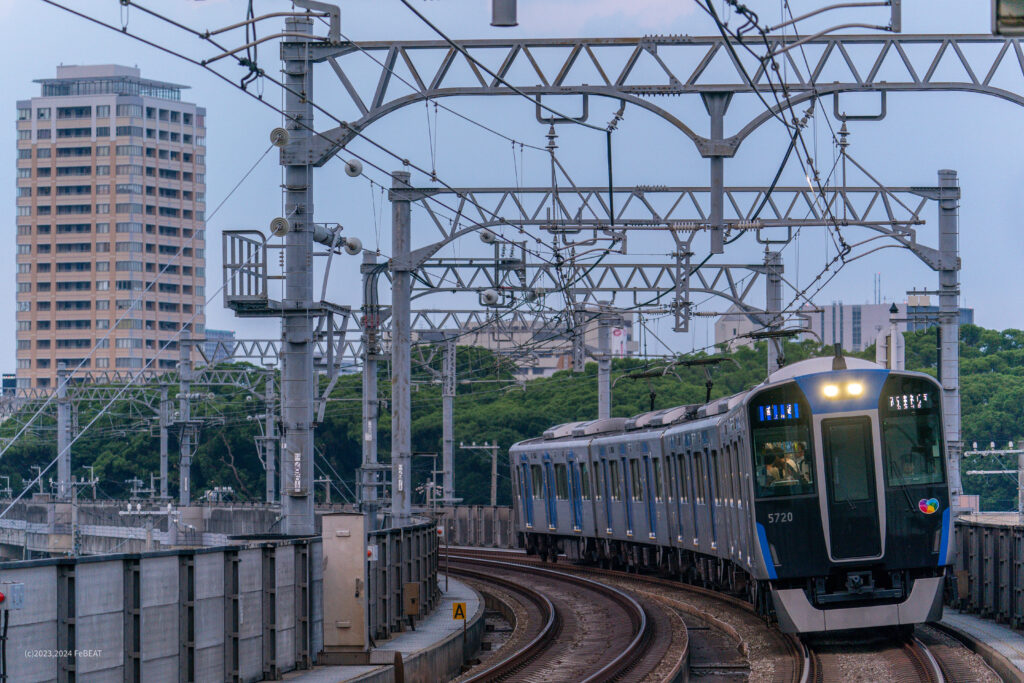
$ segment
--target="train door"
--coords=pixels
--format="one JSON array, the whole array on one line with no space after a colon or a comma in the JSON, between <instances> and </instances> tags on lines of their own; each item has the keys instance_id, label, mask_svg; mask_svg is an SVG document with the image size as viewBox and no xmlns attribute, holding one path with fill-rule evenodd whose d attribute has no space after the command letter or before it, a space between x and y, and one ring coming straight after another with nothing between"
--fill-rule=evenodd
<instances>
[{"instance_id":1,"label":"train door","mask_svg":"<svg viewBox=\"0 0 1024 683\"><path fill-rule=\"evenodd\" d=\"M521 463L517 470L518 488L525 525L528 529L533 527L533 512L532 493L530 489L529 472L529 468L525 454L521 459Z\"/></svg>"},{"instance_id":2,"label":"train door","mask_svg":"<svg viewBox=\"0 0 1024 683\"><path fill-rule=\"evenodd\" d=\"M689 457L685 458L690 482L690 491L691 507L693 527L693 543L695 546L699 545L700 529L698 514L698 504L702 503L703 478L701 469L701 454L699 450L694 450L689 453Z\"/></svg>"},{"instance_id":3,"label":"train door","mask_svg":"<svg viewBox=\"0 0 1024 683\"><path fill-rule=\"evenodd\" d=\"M578 532L582 530L582 489L580 481L579 468L574 456L574 453L570 451L567 455L568 475L570 505L573 519L573 530Z\"/></svg>"},{"instance_id":4,"label":"train door","mask_svg":"<svg viewBox=\"0 0 1024 683\"><path fill-rule=\"evenodd\" d=\"M632 490L629 472L628 458L625 457L626 446L621 443L619 447L621 456L619 460L622 471L623 496L622 497L625 509L626 525L626 536L633 536L634 527L633 520L633 512L631 503L632 495Z\"/></svg>"},{"instance_id":5,"label":"train door","mask_svg":"<svg viewBox=\"0 0 1024 683\"><path fill-rule=\"evenodd\" d=\"M718 479L716 471L718 464L717 450L711 449L708 456L708 449L705 447L705 454L708 458L707 494L710 499L708 507L709 512L711 539L711 548L716 550L717 546L716 509L718 505L719 495Z\"/></svg>"},{"instance_id":6,"label":"train door","mask_svg":"<svg viewBox=\"0 0 1024 683\"><path fill-rule=\"evenodd\" d=\"M845 559L877 556L881 554L881 543L871 426L871 420L865 416L822 420L821 427L826 472L831 556L836 559Z\"/></svg>"},{"instance_id":7,"label":"train door","mask_svg":"<svg viewBox=\"0 0 1024 683\"><path fill-rule=\"evenodd\" d=\"M603 475L603 485L603 492L605 505L606 519L606 533L610 536L613 532L612 497L611 492L611 481L609 469L609 461L604 447L599 447L600 459L599 466Z\"/></svg>"},{"instance_id":8,"label":"train door","mask_svg":"<svg viewBox=\"0 0 1024 683\"><path fill-rule=\"evenodd\" d=\"M655 539L657 532L657 520L655 494L653 463L650 455L644 455L642 459L645 484L646 504L648 520L648 535L649 539ZM660 491L657 497L660 500Z\"/></svg>"},{"instance_id":9,"label":"train door","mask_svg":"<svg viewBox=\"0 0 1024 683\"><path fill-rule=\"evenodd\" d=\"M676 474L676 497L677 527L677 542L683 542L685 533L684 518L684 504L689 500L688 489L687 465L683 453L673 453L671 460L675 468Z\"/></svg>"},{"instance_id":10,"label":"train door","mask_svg":"<svg viewBox=\"0 0 1024 683\"><path fill-rule=\"evenodd\" d=\"M557 517L557 508L555 490L554 468L551 459L550 454L545 453L543 457L545 480L545 496L549 530L553 531L557 529L558 522Z\"/></svg>"}]
</instances>

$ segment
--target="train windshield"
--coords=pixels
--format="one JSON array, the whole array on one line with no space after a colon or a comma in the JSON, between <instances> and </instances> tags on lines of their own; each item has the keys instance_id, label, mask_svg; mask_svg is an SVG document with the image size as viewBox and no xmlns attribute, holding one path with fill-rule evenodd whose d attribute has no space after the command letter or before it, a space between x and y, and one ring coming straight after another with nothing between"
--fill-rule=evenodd
<instances>
[{"instance_id":1,"label":"train windshield","mask_svg":"<svg viewBox=\"0 0 1024 683\"><path fill-rule=\"evenodd\" d=\"M815 490L815 468L810 436L810 410L799 388L793 383L757 395L749 404L756 491L757 498L813 494Z\"/></svg>"},{"instance_id":2,"label":"train windshield","mask_svg":"<svg viewBox=\"0 0 1024 683\"><path fill-rule=\"evenodd\" d=\"M886 462L887 482L889 486L936 484L944 482L944 466L940 404L937 387L926 379L895 375L888 379L882 391L879 408L883 446Z\"/></svg>"}]
</instances>

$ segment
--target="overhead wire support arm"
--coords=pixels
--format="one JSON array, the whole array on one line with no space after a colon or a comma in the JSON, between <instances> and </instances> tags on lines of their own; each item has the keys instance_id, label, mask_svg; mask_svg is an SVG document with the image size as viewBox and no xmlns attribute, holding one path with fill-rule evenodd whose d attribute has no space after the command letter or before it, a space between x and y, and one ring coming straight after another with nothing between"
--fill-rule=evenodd
<instances>
[{"instance_id":1,"label":"overhead wire support arm","mask_svg":"<svg viewBox=\"0 0 1024 683\"><path fill-rule=\"evenodd\" d=\"M307 16L320 17L332 16L327 13L318 14L314 13L284 12L273 12L256 17L214 30L209 30L203 33L202 37L206 38L239 28L254 24L266 19L284 17L303 17ZM182 27L188 30L187 27Z\"/></svg>"},{"instance_id":2,"label":"overhead wire support arm","mask_svg":"<svg viewBox=\"0 0 1024 683\"><path fill-rule=\"evenodd\" d=\"M899 31L899 28L893 28L893 26L898 26L901 0L883 0L885 1L837 3L816 9L782 23L764 28L764 33L770 33L823 13L839 9L843 9L877 7L893 7L893 24L883 30Z\"/></svg>"}]
</instances>

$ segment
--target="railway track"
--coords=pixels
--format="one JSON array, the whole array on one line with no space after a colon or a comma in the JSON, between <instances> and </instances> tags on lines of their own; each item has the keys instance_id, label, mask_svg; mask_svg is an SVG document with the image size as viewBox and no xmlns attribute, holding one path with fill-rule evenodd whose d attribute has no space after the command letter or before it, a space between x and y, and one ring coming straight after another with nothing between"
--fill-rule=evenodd
<instances>
[{"instance_id":1,"label":"railway track","mask_svg":"<svg viewBox=\"0 0 1024 683\"><path fill-rule=\"evenodd\" d=\"M662 578L567 564L553 565L522 553L503 551L484 551L460 548L450 550L452 558L485 558L502 561L518 567L557 566L560 571L591 577L648 598L662 602L679 611L688 628L687 661L692 678L711 675L717 680L783 681L794 683L808 683L832 681L925 681L932 683L998 682L1000 678L975 654L935 626L919 626L911 639L888 630L865 635L826 635L800 639L780 632L764 623L746 602L717 592ZM722 635L739 647L747 666L739 666Z\"/></svg>"},{"instance_id":2,"label":"railway track","mask_svg":"<svg viewBox=\"0 0 1024 683\"><path fill-rule=\"evenodd\" d=\"M672 667L662 665L658 670L661 676L653 676L648 680L673 680L679 669L686 667L690 679L712 676L718 682L756 680L800 683L804 667L804 651L798 641L766 626L753 612L746 603L714 592L669 580L569 564L556 565L559 572L590 578L625 591L669 611L674 619L682 622L681 646L677 648L678 666ZM449 551L451 561L499 560L520 571L553 566L521 553L461 549ZM728 612L728 621L723 619Z\"/></svg>"},{"instance_id":3,"label":"railway track","mask_svg":"<svg viewBox=\"0 0 1024 683\"><path fill-rule=\"evenodd\" d=\"M449 571L453 574L500 586L531 604L522 644L512 645L508 656L459 680L476 683L507 680L537 682L586 681L595 683L632 678L641 679L646 672L638 668L655 639L654 624L643 605L626 592L583 577L540 567L527 568L493 559L453 557Z\"/></svg>"},{"instance_id":4,"label":"railway track","mask_svg":"<svg viewBox=\"0 0 1024 683\"><path fill-rule=\"evenodd\" d=\"M878 681L938 683L945 683L945 677L937 661L925 644L915 637L898 637L892 634L875 632L866 634L815 637L807 639L810 666L808 677L809 683L845 683L849 681Z\"/></svg>"}]
</instances>

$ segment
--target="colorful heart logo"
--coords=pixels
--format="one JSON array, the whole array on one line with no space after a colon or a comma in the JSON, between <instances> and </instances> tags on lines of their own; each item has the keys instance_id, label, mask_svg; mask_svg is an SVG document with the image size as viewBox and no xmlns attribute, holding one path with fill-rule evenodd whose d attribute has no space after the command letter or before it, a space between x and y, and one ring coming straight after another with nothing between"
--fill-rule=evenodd
<instances>
[{"instance_id":1,"label":"colorful heart logo","mask_svg":"<svg viewBox=\"0 0 1024 683\"><path fill-rule=\"evenodd\" d=\"M927 514L934 514L939 508L939 502L935 497L930 499L921 499L919 502L919 508L922 513Z\"/></svg>"}]
</instances>

